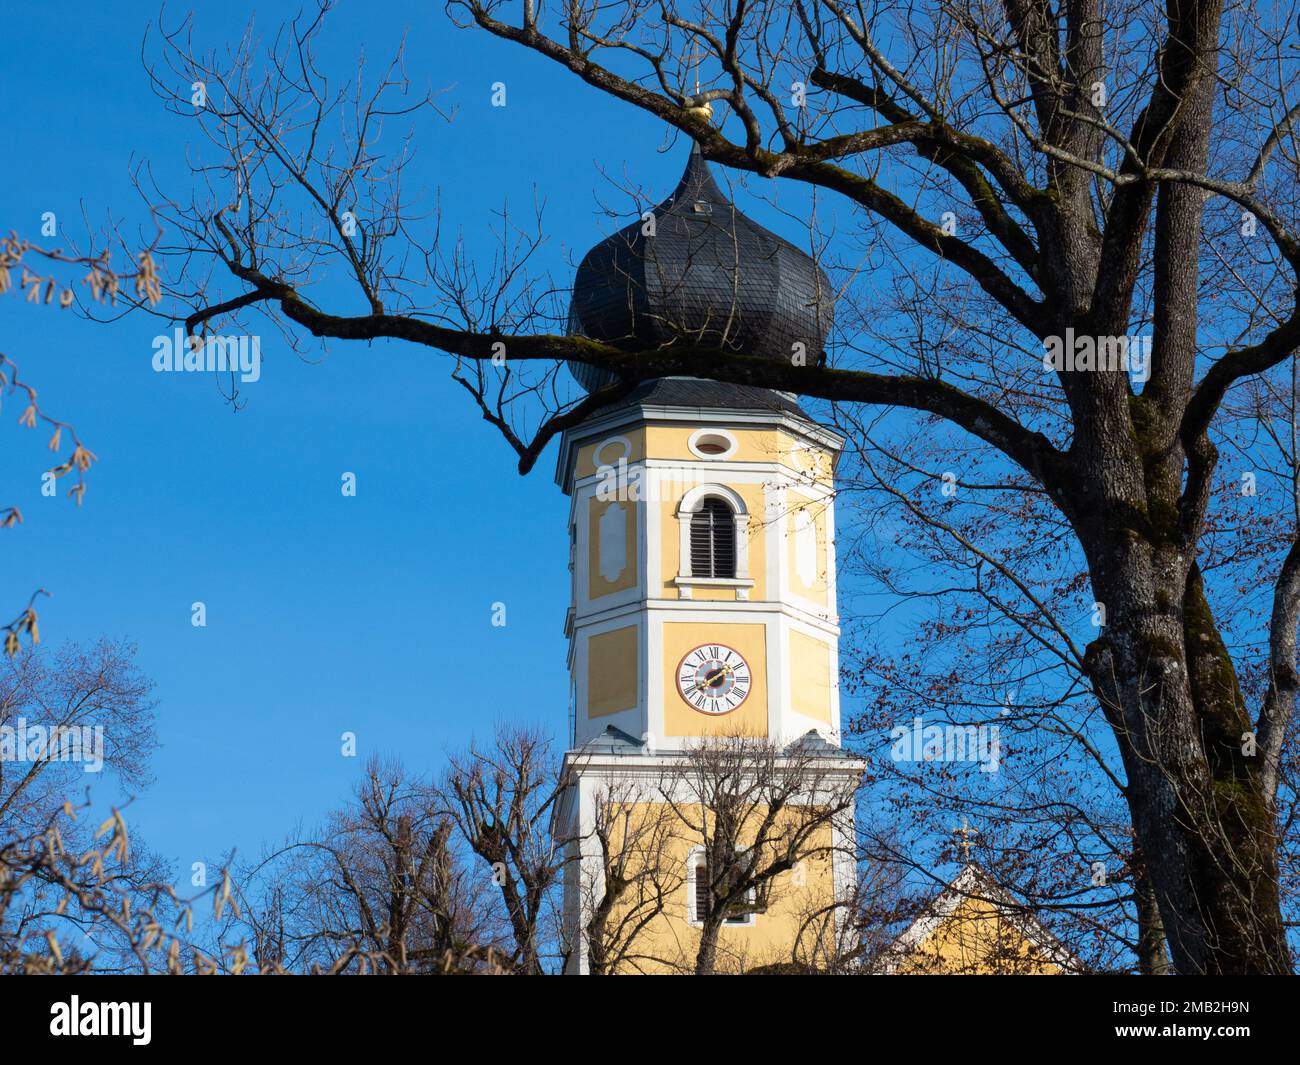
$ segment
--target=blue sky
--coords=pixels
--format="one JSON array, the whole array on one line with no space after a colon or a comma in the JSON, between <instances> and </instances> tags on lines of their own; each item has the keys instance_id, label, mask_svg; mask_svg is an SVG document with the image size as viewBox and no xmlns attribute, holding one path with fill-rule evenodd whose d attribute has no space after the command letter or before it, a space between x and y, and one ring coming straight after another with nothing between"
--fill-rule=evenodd
<instances>
[{"instance_id":1,"label":"blue sky","mask_svg":"<svg viewBox=\"0 0 1300 1065\"><path fill-rule=\"evenodd\" d=\"M156 782L130 810L133 829L182 870L236 847L245 855L343 802L369 753L399 754L413 770L426 771L499 719L542 723L563 737L568 717L563 620L567 602L566 500L552 482L554 447L527 479L516 474L514 455L449 378L446 359L424 348L337 344L309 365L264 333L262 379L245 387L246 408L234 414L207 375L152 373L150 362L158 323L136 315L106 327L9 297L0 303L0 349L17 362L50 413L73 424L100 461L91 472L84 506L40 496L40 473L50 465L45 434L19 428L14 403L0 414L0 505L19 505L26 524L4 534L3 601L16 609L40 585L53 594L39 606L45 641L130 637L159 700ZM323 61L346 73L359 50L385 58L408 28L408 73L444 93L439 104L457 109L451 124L422 120L413 179L430 200L440 191L446 224L463 226L469 251L487 253L487 231L504 198L526 210L537 193L547 200L548 264L558 270L611 229L596 201L621 202L600 171L627 173L661 196L671 190L685 162L685 143L662 155L666 134L660 123L609 100L523 49L448 24L439 3L386 3L380 7L345 0L332 16ZM46 210L75 234L107 212L138 225L143 215L129 178L133 162L147 159L166 186L186 190L187 127L160 107L140 66L140 39L157 14L156 3L12 6L2 17L11 94L2 129L10 164L0 175L0 227L35 238ZM236 38L251 11L239 3L202 6L195 37L213 46ZM257 24L267 31L299 9L296 3L258 5ZM340 733L358 733L359 758L340 757ZM509 85L509 107L490 108L491 83ZM507 627L490 626L491 603L507 603ZM356 498L340 494L343 472L358 476ZM190 625L194 601L206 603L207 627Z\"/></svg>"}]
</instances>

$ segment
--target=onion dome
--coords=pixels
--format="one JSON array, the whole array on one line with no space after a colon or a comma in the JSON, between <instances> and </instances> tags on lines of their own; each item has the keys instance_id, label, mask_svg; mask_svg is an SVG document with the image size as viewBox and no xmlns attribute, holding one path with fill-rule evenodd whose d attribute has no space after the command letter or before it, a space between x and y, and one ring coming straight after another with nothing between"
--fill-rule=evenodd
<instances>
[{"instance_id":1,"label":"onion dome","mask_svg":"<svg viewBox=\"0 0 1300 1065\"><path fill-rule=\"evenodd\" d=\"M718 187L698 146L693 146L682 180L670 197L645 216L597 244L584 257L576 273L568 331L632 351L650 350L675 343L775 360L790 360L800 345L809 366L822 362L825 340L833 320L833 291L828 280L809 255L739 212ZM608 371L575 363L570 366L579 383L591 391L614 379Z\"/></svg>"}]
</instances>

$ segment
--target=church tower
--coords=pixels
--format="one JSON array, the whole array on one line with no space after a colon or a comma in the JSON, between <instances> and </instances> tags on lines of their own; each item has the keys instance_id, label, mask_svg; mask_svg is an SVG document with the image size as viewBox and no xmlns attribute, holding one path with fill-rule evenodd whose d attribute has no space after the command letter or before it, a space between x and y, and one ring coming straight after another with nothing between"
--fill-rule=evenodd
<instances>
[{"instance_id":1,"label":"church tower","mask_svg":"<svg viewBox=\"0 0 1300 1065\"><path fill-rule=\"evenodd\" d=\"M565 623L572 683L571 750L565 761L569 787L558 819L571 845L565 885L565 921L571 973L591 970L589 925L607 879L611 798L638 811L620 829L652 840L637 860L661 862L649 905L644 883L618 906L645 908L648 944L621 951L618 971L688 970L693 930L701 924L704 838L693 842L653 808L673 808L689 829L670 781L693 749L722 738L748 737L759 749L798 759L817 778L801 801L812 805L828 780L851 788L863 765L840 749L833 474L843 438L812 420L789 394L686 377L650 379L564 434L556 479L570 498L572 600ZM637 351L675 343L809 364L821 359L831 316L829 282L807 255L739 213L717 186L696 147L671 198L588 252L577 272L570 331ZM852 888L851 809L848 821L826 822L817 861L782 874L750 911L727 920L724 950L741 965L787 959L800 932L797 911L825 910ZM609 380L589 367L574 366L580 383L592 390Z\"/></svg>"}]
</instances>

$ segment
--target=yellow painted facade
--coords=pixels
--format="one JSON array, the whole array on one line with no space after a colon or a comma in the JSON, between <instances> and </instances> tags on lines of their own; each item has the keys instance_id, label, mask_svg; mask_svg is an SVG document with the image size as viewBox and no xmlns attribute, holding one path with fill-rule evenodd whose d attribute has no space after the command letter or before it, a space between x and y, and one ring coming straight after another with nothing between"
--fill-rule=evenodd
<instances>
[{"instance_id":1,"label":"yellow painted facade","mask_svg":"<svg viewBox=\"0 0 1300 1065\"><path fill-rule=\"evenodd\" d=\"M774 430L739 430L731 431L737 442L736 450L723 459L728 462L793 463L792 440L787 434ZM689 439L698 426L659 426L647 427L647 445L651 456L665 460L698 461L698 457L690 450Z\"/></svg>"},{"instance_id":2,"label":"yellow painted facade","mask_svg":"<svg viewBox=\"0 0 1300 1065\"><path fill-rule=\"evenodd\" d=\"M921 915L887 948L875 966L876 971L894 975L1065 975L1080 971L1077 960L1032 914L1024 909L979 866L969 861L947 888L926 906Z\"/></svg>"},{"instance_id":3,"label":"yellow painted facade","mask_svg":"<svg viewBox=\"0 0 1300 1065\"><path fill-rule=\"evenodd\" d=\"M695 745L710 738L741 735L771 741L780 750L801 739L832 746L838 742L837 630L830 505L837 436L793 414L764 409L708 410L630 408L566 436L561 448L561 484L573 497L575 596L567 621L574 686L574 743L566 762L574 776L571 824L591 826L600 788L643 784L684 759ZM780 874L764 912L720 929L718 971L741 972L769 966L814 965L828 954L835 931L834 889L853 879L852 857L831 857L831 826L801 848L807 856L795 872ZM662 910L646 927L627 971L690 972L699 946L688 879L692 849L704 843L683 826L662 841L649 829L673 804L652 802L625 803L626 822L656 841L651 856L661 884L673 883ZM743 656L749 671L749 691L735 708L724 714L691 705L678 691L679 666L690 651L718 643ZM683 546L690 543L691 518L709 496L723 499L736 522L734 573L683 573ZM566 873L566 926L581 944L591 885L600 879L599 850L585 834ZM827 749L823 768L833 779L854 782L862 764ZM796 498L812 520L797 529L788 510ZM836 824L840 845L852 837L851 825ZM570 969L587 972L581 948ZM613 506L625 512L610 520Z\"/></svg>"},{"instance_id":4,"label":"yellow painted facade","mask_svg":"<svg viewBox=\"0 0 1300 1065\"><path fill-rule=\"evenodd\" d=\"M651 656L661 662L662 733L674 737L714 735L738 726L752 736L769 733L769 643L789 662L776 697L798 714L824 726L835 728L836 667L833 632L817 636L794 630L788 635L746 616L791 594L829 614L833 609L828 495L819 498L780 485L758 471L728 476L730 462L783 462L791 480L794 468L818 469L829 478L832 467L830 453L781 430L724 430L737 443L734 453L707 464L688 445L698 426L640 425L624 427L576 449L578 468L595 476L598 466L622 461L632 483L644 470L639 464L647 458L683 463L681 477L673 467L657 484L660 498L607 500L591 492L583 497L585 549L585 597L592 611L604 609L600 601L651 580L640 551L657 554L657 577L646 600L741 607L733 619L694 623L672 620L590 637L579 626L574 638L587 644L585 685L579 688L579 713L590 722L637 706L636 664L657 631L662 640ZM682 510L687 493L716 482L740 498L746 513L743 580L714 584L698 582L682 573ZM686 650L707 642L722 642L740 652L755 671L756 686L740 709L713 718L687 705L675 689L676 668ZM602 526L613 508L621 508L622 567L612 581L603 553L608 550L609 532L602 539ZM641 543L647 512L653 513L648 546ZM778 555L780 578L773 581L772 547Z\"/></svg>"},{"instance_id":5,"label":"yellow painted facade","mask_svg":"<svg viewBox=\"0 0 1300 1065\"><path fill-rule=\"evenodd\" d=\"M585 660L585 676L575 678L578 720L590 722L636 708L640 718L618 719L619 727L676 738L714 735L737 726L752 735L768 735L781 715L798 715L804 732L812 722L833 734L839 727L831 505L835 447L778 425L700 423L690 419L665 424L630 410L627 420L574 445L570 457L575 494L579 596L573 617L574 669ZM754 670L755 686L741 708L717 717L689 706L676 691L676 668L686 650L713 641L739 650ZM691 514L714 486L738 515L735 579L714 579L683 571ZM622 628L617 639L603 635L610 619L632 610L651 611L634 630ZM804 611L803 625L826 626L820 633L777 623L777 611ZM661 671L645 691L636 689L637 661ZM693 442L709 436L727 442L729 452L701 452ZM675 616L669 604L688 604L692 610L709 611L708 621ZM587 632L586 617L600 620L599 637ZM622 489L619 498L607 498L610 487ZM621 659L625 676L614 677Z\"/></svg>"},{"instance_id":6,"label":"yellow painted facade","mask_svg":"<svg viewBox=\"0 0 1300 1065\"><path fill-rule=\"evenodd\" d=\"M616 926L641 904L641 916L648 917L642 930L626 936L631 957L616 971L660 975L688 973L693 970L700 943L700 927L691 920L690 880L686 872L692 851L700 848L701 840L687 825L700 823L702 815L699 806L684 805L675 810L666 804L629 804L620 807L615 822L658 842L657 857L663 869L680 871L658 881L668 894L661 912L633 890L624 904L616 909L611 925ZM830 828L826 827L813 834L804 850L808 856L792 871L775 876L766 909L749 917L746 924L724 924L719 935L717 973L739 974L770 966L782 966L797 962L813 964L828 952L833 934L816 916L834 892ZM625 844L621 834L615 834L612 850L617 855Z\"/></svg>"},{"instance_id":7,"label":"yellow painted facade","mask_svg":"<svg viewBox=\"0 0 1300 1065\"><path fill-rule=\"evenodd\" d=\"M577 448L574 473L577 480L593 476L601 466L616 466L622 458L630 465L649 457L659 461L694 463L702 459L689 446L690 437L699 426L645 425L621 430ZM778 463L828 487L833 479L834 457L823 448L813 447L789 433L775 429L729 428L728 432L736 438L737 448L721 462Z\"/></svg>"},{"instance_id":8,"label":"yellow painted facade","mask_svg":"<svg viewBox=\"0 0 1300 1065\"><path fill-rule=\"evenodd\" d=\"M645 459L645 426L620 429L598 440L583 445L576 450L574 475L579 480L595 475L599 467L616 465L621 458L631 464ZM629 448L625 448L617 442L620 438L628 442Z\"/></svg>"},{"instance_id":9,"label":"yellow painted facade","mask_svg":"<svg viewBox=\"0 0 1300 1065\"><path fill-rule=\"evenodd\" d=\"M796 712L830 725L832 708L832 665L831 646L822 640L793 629L790 633L789 663L792 680L792 704Z\"/></svg>"},{"instance_id":10,"label":"yellow painted facade","mask_svg":"<svg viewBox=\"0 0 1300 1065\"><path fill-rule=\"evenodd\" d=\"M765 502L765 485L733 483L726 485L741 497L750 518L746 536L749 578L755 583L748 593L748 600L765 600L770 598L766 570L766 527L763 521ZM680 599L680 587L675 583L681 571L679 520L680 498L671 498L659 501L661 535L660 542L660 572L662 579L662 598ZM738 601L735 588L715 589L692 587L690 598L715 601Z\"/></svg>"},{"instance_id":11,"label":"yellow painted facade","mask_svg":"<svg viewBox=\"0 0 1300 1065\"><path fill-rule=\"evenodd\" d=\"M894 970L894 975L1061 975L1066 971L1034 943L1008 913L987 900L973 897L965 899L920 943L908 951Z\"/></svg>"},{"instance_id":12,"label":"yellow painted facade","mask_svg":"<svg viewBox=\"0 0 1300 1065\"><path fill-rule=\"evenodd\" d=\"M587 691L588 713L590 717L600 717L634 708L637 704L638 692L638 647L636 626L632 625L591 636L588 642L587 667Z\"/></svg>"}]
</instances>

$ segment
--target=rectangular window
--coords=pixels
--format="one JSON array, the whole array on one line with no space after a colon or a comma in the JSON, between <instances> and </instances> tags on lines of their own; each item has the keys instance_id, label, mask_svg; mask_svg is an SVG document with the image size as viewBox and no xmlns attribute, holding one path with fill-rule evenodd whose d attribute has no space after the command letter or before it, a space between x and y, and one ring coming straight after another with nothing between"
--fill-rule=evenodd
<instances>
[{"instance_id":1,"label":"rectangular window","mask_svg":"<svg viewBox=\"0 0 1300 1065\"><path fill-rule=\"evenodd\" d=\"M708 914L710 905L710 881L707 860L703 852L693 856L691 870L691 918L696 923L702 924ZM722 923L729 925L743 925L752 924L753 912L744 912L726 917ZM752 904L755 894L751 891L746 893L745 901Z\"/></svg>"}]
</instances>

